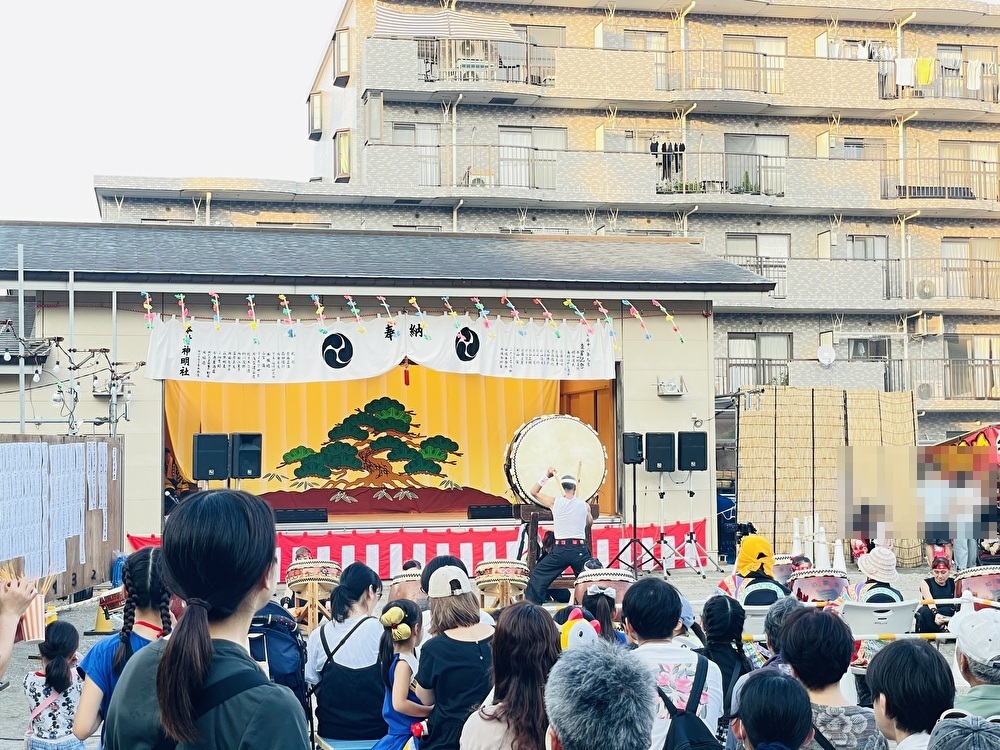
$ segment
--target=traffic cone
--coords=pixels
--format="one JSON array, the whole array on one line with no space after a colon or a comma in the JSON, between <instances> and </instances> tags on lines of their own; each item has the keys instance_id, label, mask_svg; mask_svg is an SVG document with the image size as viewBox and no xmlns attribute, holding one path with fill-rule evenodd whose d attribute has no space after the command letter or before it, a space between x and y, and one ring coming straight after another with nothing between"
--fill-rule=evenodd
<instances>
[{"instance_id":1,"label":"traffic cone","mask_svg":"<svg viewBox=\"0 0 1000 750\"><path fill-rule=\"evenodd\" d=\"M791 548L791 556L794 557L803 554L802 541L799 520L798 518L793 518L793 536Z\"/></svg>"},{"instance_id":2,"label":"traffic cone","mask_svg":"<svg viewBox=\"0 0 1000 750\"><path fill-rule=\"evenodd\" d=\"M109 635L117 632L102 606L97 606L97 612L95 626L92 630L86 631L83 635L90 636Z\"/></svg>"},{"instance_id":3,"label":"traffic cone","mask_svg":"<svg viewBox=\"0 0 1000 750\"><path fill-rule=\"evenodd\" d=\"M820 526L817 535L816 533L815 552L813 561L815 566L820 569L829 569L830 565L830 554L826 534L824 527Z\"/></svg>"},{"instance_id":4,"label":"traffic cone","mask_svg":"<svg viewBox=\"0 0 1000 750\"><path fill-rule=\"evenodd\" d=\"M847 569L844 551L844 544L843 540L837 539L834 544L833 569L846 573Z\"/></svg>"}]
</instances>

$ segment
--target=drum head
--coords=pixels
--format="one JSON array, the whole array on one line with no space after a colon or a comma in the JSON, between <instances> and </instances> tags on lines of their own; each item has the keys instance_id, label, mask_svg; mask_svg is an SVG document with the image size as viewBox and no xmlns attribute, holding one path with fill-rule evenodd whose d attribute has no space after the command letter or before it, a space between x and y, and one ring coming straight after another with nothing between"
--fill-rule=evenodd
<instances>
[{"instance_id":1,"label":"drum head","mask_svg":"<svg viewBox=\"0 0 1000 750\"><path fill-rule=\"evenodd\" d=\"M505 473L516 498L527 503L534 503L529 491L542 475L553 465L559 474L543 486L542 492L556 498L562 494L557 477L568 474L578 476L577 497L589 502L595 498L606 477L606 451L596 431L575 417L564 415L551 415L537 418L521 426L508 447L505 462Z\"/></svg>"}]
</instances>

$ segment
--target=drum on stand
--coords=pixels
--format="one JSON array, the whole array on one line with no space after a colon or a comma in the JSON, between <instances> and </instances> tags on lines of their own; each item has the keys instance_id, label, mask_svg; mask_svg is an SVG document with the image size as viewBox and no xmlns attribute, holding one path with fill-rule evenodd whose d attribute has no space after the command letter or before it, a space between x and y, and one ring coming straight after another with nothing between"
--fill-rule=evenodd
<instances>
[{"instance_id":1,"label":"drum on stand","mask_svg":"<svg viewBox=\"0 0 1000 750\"><path fill-rule=\"evenodd\" d=\"M994 601L1000 600L1000 566L979 566L963 570L955 576L955 598L961 598L964 592L971 592L972 597ZM976 610L988 608L988 605L974 604Z\"/></svg>"},{"instance_id":2,"label":"drum on stand","mask_svg":"<svg viewBox=\"0 0 1000 750\"><path fill-rule=\"evenodd\" d=\"M100 596L99 601L99 606L103 611L105 616L109 621L115 615L122 615L128 598L123 587L119 587Z\"/></svg>"},{"instance_id":3,"label":"drum on stand","mask_svg":"<svg viewBox=\"0 0 1000 750\"><path fill-rule=\"evenodd\" d=\"M486 598L491 597L494 601L494 607L498 608L508 606L522 599L527 586L530 572L526 564L516 560L496 560L492 561L483 561L475 568L475 582L480 592L480 604L485 607Z\"/></svg>"},{"instance_id":4,"label":"drum on stand","mask_svg":"<svg viewBox=\"0 0 1000 750\"><path fill-rule=\"evenodd\" d=\"M832 602L845 595L849 583L847 575L844 571L829 569L811 569L791 573L788 579L788 585L792 595L802 602Z\"/></svg>"},{"instance_id":5,"label":"drum on stand","mask_svg":"<svg viewBox=\"0 0 1000 750\"><path fill-rule=\"evenodd\" d=\"M332 619L328 606L329 596L339 584L342 571L341 567L337 562L318 560L304 560L291 564L286 571L286 584L291 592L295 594L291 613L300 624L303 632L306 636L320 623L322 618Z\"/></svg>"},{"instance_id":6,"label":"drum on stand","mask_svg":"<svg viewBox=\"0 0 1000 750\"><path fill-rule=\"evenodd\" d=\"M596 430L575 417L564 415L548 415L535 418L518 428L505 452L504 472L515 497L515 502L534 503L530 491L539 478L545 475L550 466L554 466L559 473L542 487L543 493L556 497L561 495L559 476L569 474L577 477L577 496L589 504L597 495L606 477L607 454Z\"/></svg>"},{"instance_id":7,"label":"drum on stand","mask_svg":"<svg viewBox=\"0 0 1000 750\"><path fill-rule=\"evenodd\" d=\"M775 555L772 575L775 580L784 585L787 585L789 577L793 573L792 559L792 555Z\"/></svg>"},{"instance_id":8,"label":"drum on stand","mask_svg":"<svg viewBox=\"0 0 1000 750\"><path fill-rule=\"evenodd\" d=\"M604 590L610 588L616 591L615 602L615 612L614 617L615 621L619 621L621 605L625 594L636 581L636 577L630 569L624 568L618 569L611 568L607 569L586 569L576 579L574 590L574 602L580 605L590 586L597 586Z\"/></svg>"},{"instance_id":9,"label":"drum on stand","mask_svg":"<svg viewBox=\"0 0 1000 750\"><path fill-rule=\"evenodd\" d=\"M393 601L399 599L407 599L417 603L426 597L421 588L421 570L416 570L403 571L391 579L388 595L388 601Z\"/></svg>"}]
</instances>

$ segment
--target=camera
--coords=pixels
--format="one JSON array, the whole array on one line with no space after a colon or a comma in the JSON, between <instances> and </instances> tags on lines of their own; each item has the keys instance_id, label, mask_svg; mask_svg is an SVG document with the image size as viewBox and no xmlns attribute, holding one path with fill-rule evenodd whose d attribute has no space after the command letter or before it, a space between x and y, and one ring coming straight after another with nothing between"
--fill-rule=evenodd
<instances>
[{"instance_id":1,"label":"camera","mask_svg":"<svg viewBox=\"0 0 1000 750\"><path fill-rule=\"evenodd\" d=\"M739 539L745 536L758 533L756 527L752 523L746 522L748 523L737 523L736 535L738 540Z\"/></svg>"}]
</instances>

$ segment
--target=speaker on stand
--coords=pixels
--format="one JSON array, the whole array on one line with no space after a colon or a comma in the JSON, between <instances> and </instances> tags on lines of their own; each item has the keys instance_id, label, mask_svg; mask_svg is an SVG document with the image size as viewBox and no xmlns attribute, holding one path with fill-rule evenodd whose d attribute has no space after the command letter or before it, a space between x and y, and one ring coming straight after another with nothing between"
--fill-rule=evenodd
<instances>
[{"instance_id":1,"label":"speaker on stand","mask_svg":"<svg viewBox=\"0 0 1000 750\"><path fill-rule=\"evenodd\" d=\"M200 481L215 480L227 480L229 476L229 456L230 440L228 434L216 434L198 433L193 436L193 479Z\"/></svg>"},{"instance_id":2,"label":"speaker on stand","mask_svg":"<svg viewBox=\"0 0 1000 750\"><path fill-rule=\"evenodd\" d=\"M684 541L680 546L679 558L706 578L704 567L701 560L704 556L720 573L724 572L717 562L710 557L707 549L698 542L694 529L694 497L693 480L694 472L708 471L708 433L704 431L687 431L678 433L678 453L677 470L689 472L689 527ZM693 555L695 562L693 567L689 561L689 554Z\"/></svg>"},{"instance_id":3,"label":"speaker on stand","mask_svg":"<svg viewBox=\"0 0 1000 750\"><path fill-rule=\"evenodd\" d=\"M629 541L609 563L609 568L616 562L624 562L622 558L626 551L631 551L632 561L631 566L636 576L645 563L647 557L663 571L666 575L670 575L661 562L648 547L638 538L637 523L637 466L644 461L643 452L643 437L641 433L627 432L622 434L622 452L624 464L632 466L633 511L632 518L632 534Z\"/></svg>"},{"instance_id":4,"label":"speaker on stand","mask_svg":"<svg viewBox=\"0 0 1000 750\"><path fill-rule=\"evenodd\" d=\"M230 438L230 456L229 461L231 477L237 480L237 488L240 480L260 478L262 471L262 435L258 433L231 433Z\"/></svg>"}]
</instances>

